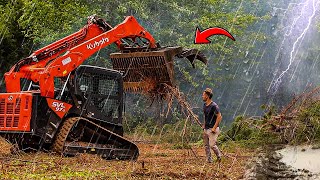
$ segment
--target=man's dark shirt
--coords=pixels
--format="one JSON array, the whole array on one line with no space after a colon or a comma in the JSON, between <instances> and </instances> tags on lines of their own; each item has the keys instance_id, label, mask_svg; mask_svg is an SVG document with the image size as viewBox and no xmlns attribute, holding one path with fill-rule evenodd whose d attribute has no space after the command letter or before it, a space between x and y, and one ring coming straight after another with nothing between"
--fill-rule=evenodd
<instances>
[{"instance_id":1,"label":"man's dark shirt","mask_svg":"<svg viewBox=\"0 0 320 180\"><path fill-rule=\"evenodd\" d=\"M205 102L203 108L203 109L205 117L205 129L213 128L214 124L216 123L217 115L219 112L220 114L220 110L218 106L215 102L211 102L207 107Z\"/></svg>"}]
</instances>

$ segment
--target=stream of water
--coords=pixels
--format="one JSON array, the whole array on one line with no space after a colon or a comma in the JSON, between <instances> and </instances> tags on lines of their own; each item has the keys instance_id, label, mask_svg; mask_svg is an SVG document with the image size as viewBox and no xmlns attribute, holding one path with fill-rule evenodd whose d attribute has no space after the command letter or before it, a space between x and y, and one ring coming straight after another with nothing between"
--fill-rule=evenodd
<instances>
[{"instance_id":1,"label":"stream of water","mask_svg":"<svg viewBox=\"0 0 320 180\"><path fill-rule=\"evenodd\" d=\"M276 179L312 179L310 180L320 179L320 149L316 149L311 146L280 146L276 147L270 147L270 149L264 150L256 156L248 166L248 168L245 174L244 179L259 179L263 180Z\"/></svg>"},{"instance_id":2,"label":"stream of water","mask_svg":"<svg viewBox=\"0 0 320 180\"><path fill-rule=\"evenodd\" d=\"M320 149L313 149L312 146L296 146L294 147L290 146L283 149L277 151L282 157L280 161L296 169L305 169L315 174L320 174Z\"/></svg>"}]
</instances>

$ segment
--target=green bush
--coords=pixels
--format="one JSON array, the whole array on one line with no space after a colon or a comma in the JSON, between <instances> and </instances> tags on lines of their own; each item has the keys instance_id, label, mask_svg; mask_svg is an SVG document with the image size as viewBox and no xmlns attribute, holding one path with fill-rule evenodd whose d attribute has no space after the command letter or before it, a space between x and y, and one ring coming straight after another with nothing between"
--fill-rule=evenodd
<instances>
[{"instance_id":1,"label":"green bush","mask_svg":"<svg viewBox=\"0 0 320 180\"><path fill-rule=\"evenodd\" d=\"M240 144L246 147L256 148L257 147L268 144L274 143L278 143L281 141L277 135L269 132L269 131L268 127L263 127L262 125L266 123L267 119L258 119L246 118L243 116L237 116L231 126L227 131L222 133L219 138L219 143L227 143L230 141L238 142ZM261 129L258 127L262 127Z\"/></svg>"},{"instance_id":2,"label":"green bush","mask_svg":"<svg viewBox=\"0 0 320 180\"><path fill-rule=\"evenodd\" d=\"M320 142L320 102L316 102L306 107L300 108L298 113L291 119L275 121L273 115L274 117L275 111L273 107L260 119L245 118L244 116L240 116L236 117L230 128L224 133L220 136L219 141L221 143L225 143L231 141L237 142L247 147L251 147L253 148L265 145L272 144L284 143L293 144L300 144L309 143L316 144ZM275 128L269 124L272 124L282 128L275 130L271 128Z\"/></svg>"},{"instance_id":3,"label":"green bush","mask_svg":"<svg viewBox=\"0 0 320 180\"><path fill-rule=\"evenodd\" d=\"M153 142L160 143L170 143L180 145L178 144L191 143L195 143L202 139L202 129L197 125L193 124L188 120L185 128L186 119L181 119L171 124L168 123L163 125L159 125L155 119L149 118L145 120L139 119L139 117L127 117L124 121L124 129L126 133L130 136L132 136L137 139L141 139ZM185 129L185 133L183 132L184 127Z\"/></svg>"},{"instance_id":4,"label":"green bush","mask_svg":"<svg viewBox=\"0 0 320 180\"><path fill-rule=\"evenodd\" d=\"M296 120L297 125L296 126L297 128L292 140L292 143L297 144L308 142L312 142L311 143L320 141L320 102L316 102L308 107L301 110L295 120Z\"/></svg>"}]
</instances>

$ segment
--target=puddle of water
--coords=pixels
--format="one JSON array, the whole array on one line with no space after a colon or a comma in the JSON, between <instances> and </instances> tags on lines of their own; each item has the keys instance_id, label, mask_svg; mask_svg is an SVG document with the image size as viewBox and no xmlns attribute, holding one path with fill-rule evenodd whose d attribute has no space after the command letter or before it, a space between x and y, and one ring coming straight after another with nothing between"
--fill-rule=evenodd
<instances>
[{"instance_id":1,"label":"puddle of water","mask_svg":"<svg viewBox=\"0 0 320 180\"><path fill-rule=\"evenodd\" d=\"M305 169L311 172L311 173L318 174L320 173L320 149L312 149L311 146L297 146L295 147L289 146L285 148L277 151L277 153L281 154L282 158L281 157L280 161L296 169Z\"/></svg>"}]
</instances>

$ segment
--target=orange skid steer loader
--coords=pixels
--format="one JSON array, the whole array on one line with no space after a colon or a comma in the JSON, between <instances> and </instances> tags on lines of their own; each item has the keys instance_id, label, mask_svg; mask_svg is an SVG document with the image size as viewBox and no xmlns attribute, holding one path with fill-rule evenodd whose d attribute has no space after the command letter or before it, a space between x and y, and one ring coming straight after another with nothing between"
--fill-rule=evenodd
<instances>
[{"instance_id":1,"label":"orange skid steer loader","mask_svg":"<svg viewBox=\"0 0 320 180\"><path fill-rule=\"evenodd\" d=\"M51 149L62 155L74 155L78 153L88 153L97 154L106 159L127 159L136 160L139 154L139 149L134 143L123 137L122 115L123 107L123 90L130 92L155 91L164 83L174 86L173 57L186 57L192 62L196 58L206 63L206 58L198 51L194 49L183 49L179 47L160 47L150 33L141 26L134 17L129 16L121 23L114 27L94 15L88 18L88 23L80 30L34 52L29 57L19 60L5 75L6 92L0 93L0 135L12 143L17 144L20 149ZM111 58L114 69L108 69L101 67L80 65L87 59L101 49L114 43L118 46L119 52L111 54ZM146 80L154 82L152 87L147 86Z\"/></svg>"}]
</instances>

